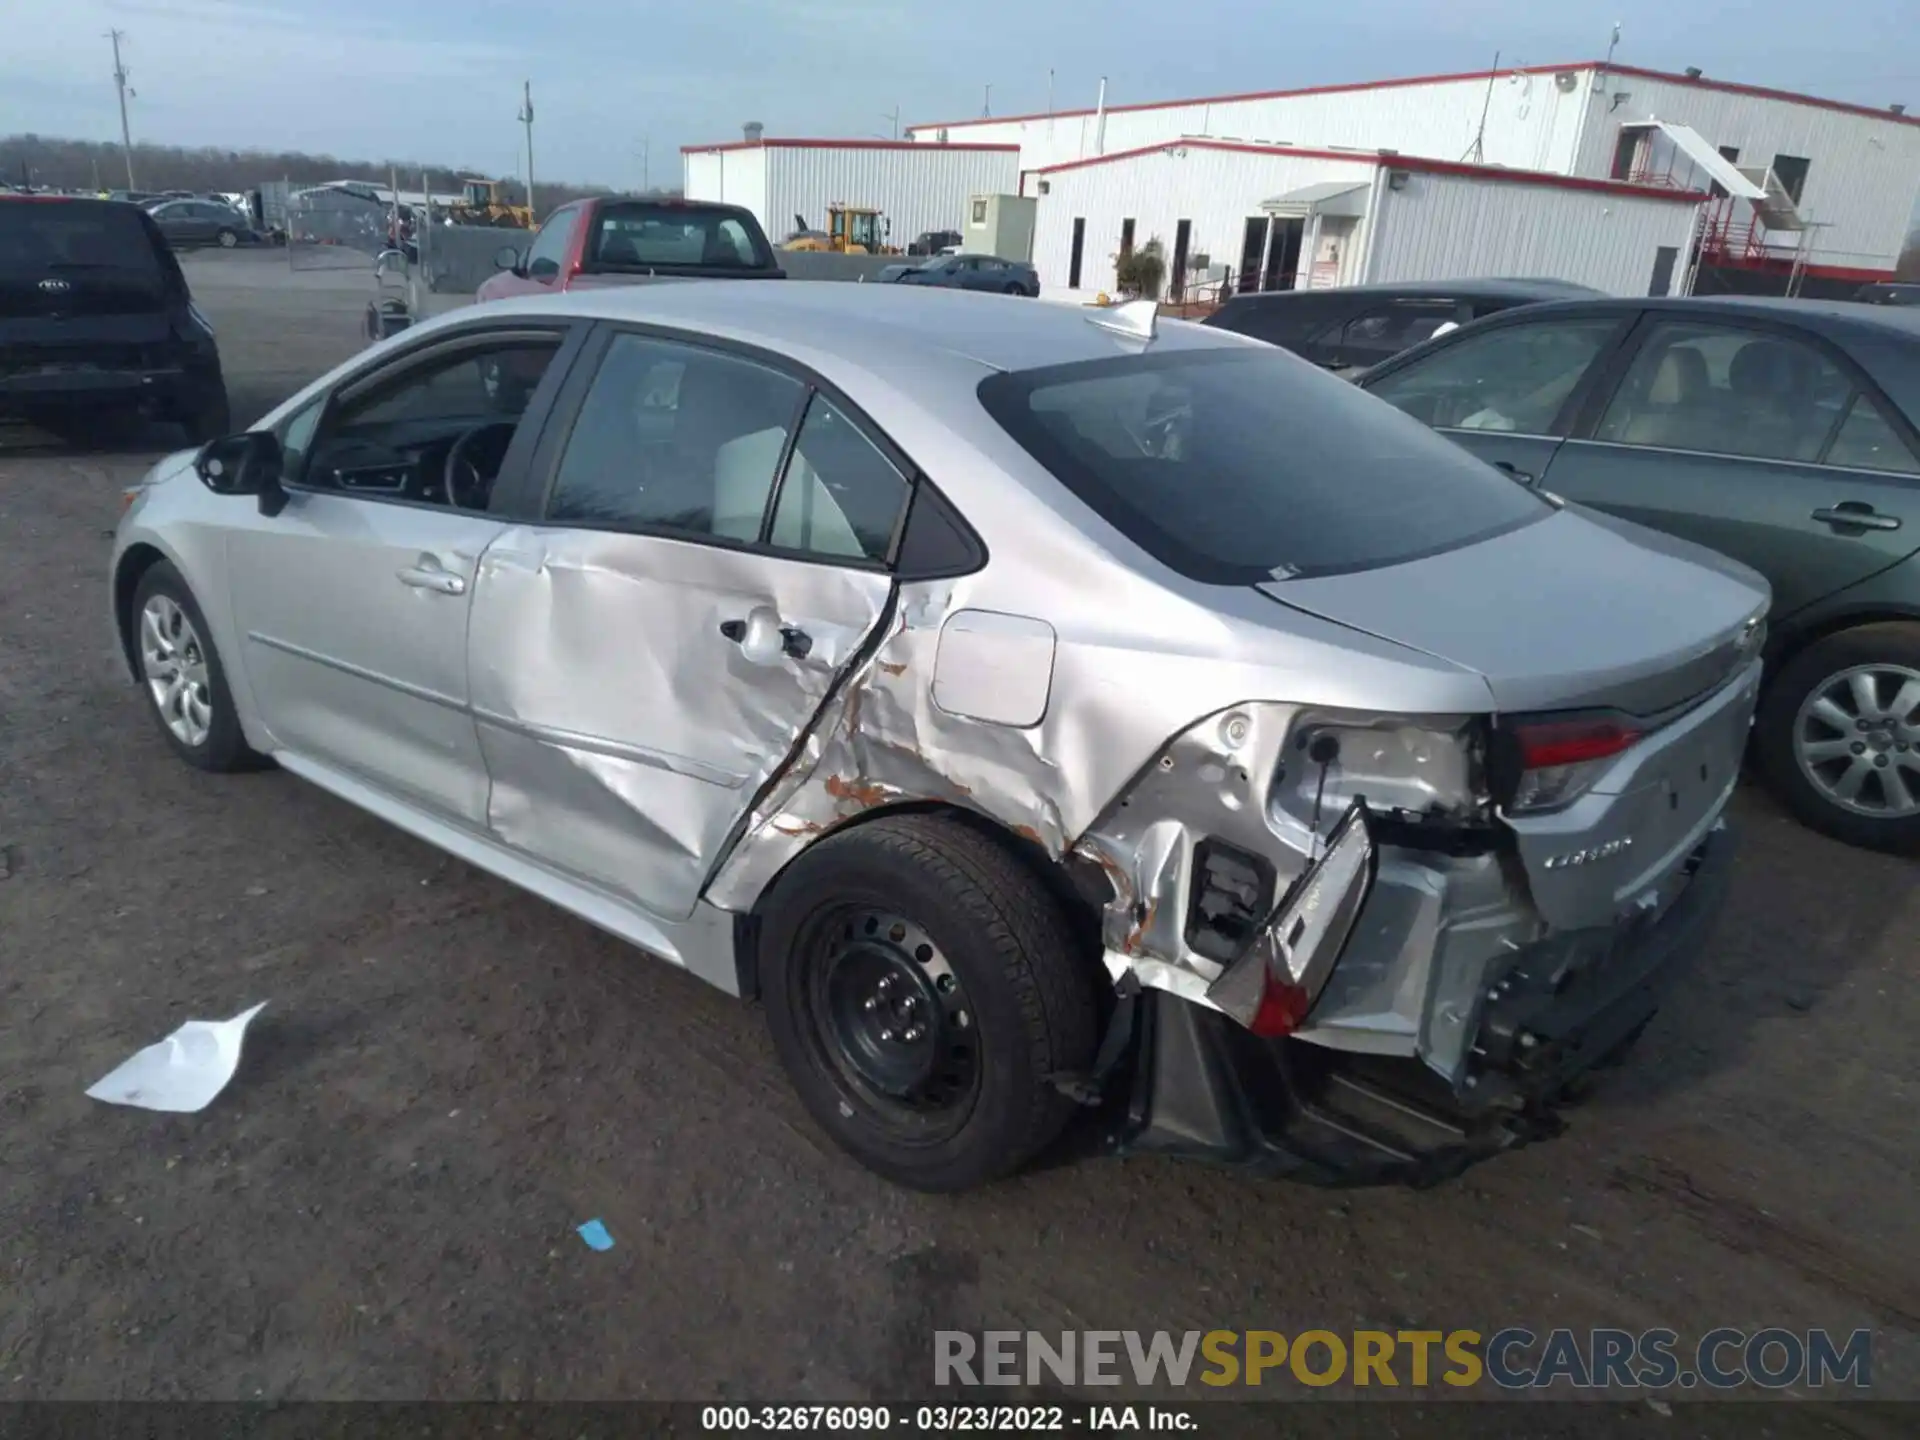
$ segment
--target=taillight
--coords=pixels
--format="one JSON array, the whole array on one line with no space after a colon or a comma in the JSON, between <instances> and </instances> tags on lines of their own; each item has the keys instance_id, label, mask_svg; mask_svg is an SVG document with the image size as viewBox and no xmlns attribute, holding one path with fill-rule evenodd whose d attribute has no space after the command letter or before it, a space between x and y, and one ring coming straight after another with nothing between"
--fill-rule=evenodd
<instances>
[{"instance_id":1,"label":"taillight","mask_svg":"<svg viewBox=\"0 0 1920 1440\"><path fill-rule=\"evenodd\" d=\"M1312 1000L1301 987L1281 981L1269 970L1265 978L1265 986L1257 1009L1247 1027L1257 1037L1272 1039L1282 1038L1299 1029L1311 1007Z\"/></svg>"},{"instance_id":2,"label":"taillight","mask_svg":"<svg viewBox=\"0 0 1920 1440\"><path fill-rule=\"evenodd\" d=\"M1504 730L1507 782L1497 787L1507 792L1504 803L1509 813L1539 812L1563 807L1585 792L1612 760L1643 739L1644 729L1617 715L1522 721Z\"/></svg>"}]
</instances>

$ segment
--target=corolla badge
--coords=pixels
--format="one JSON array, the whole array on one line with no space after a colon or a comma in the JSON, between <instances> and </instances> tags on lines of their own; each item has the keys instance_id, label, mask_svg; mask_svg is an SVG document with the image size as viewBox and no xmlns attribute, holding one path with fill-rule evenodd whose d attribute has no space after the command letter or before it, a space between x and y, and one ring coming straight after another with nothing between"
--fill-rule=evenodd
<instances>
[{"instance_id":1,"label":"corolla badge","mask_svg":"<svg viewBox=\"0 0 1920 1440\"><path fill-rule=\"evenodd\" d=\"M50 278L39 281L38 287L41 291L55 294L67 292L71 289L70 283L64 279Z\"/></svg>"},{"instance_id":2,"label":"corolla badge","mask_svg":"<svg viewBox=\"0 0 1920 1440\"><path fill-rule=\"evenodd\" d=\"M1623 837L1588 848L1550 857L1545 862L1545 869L1554 870L1589 865L1615 857L1630 849L1633 842L1631 837Z\"/></svg>"}]
</instances>

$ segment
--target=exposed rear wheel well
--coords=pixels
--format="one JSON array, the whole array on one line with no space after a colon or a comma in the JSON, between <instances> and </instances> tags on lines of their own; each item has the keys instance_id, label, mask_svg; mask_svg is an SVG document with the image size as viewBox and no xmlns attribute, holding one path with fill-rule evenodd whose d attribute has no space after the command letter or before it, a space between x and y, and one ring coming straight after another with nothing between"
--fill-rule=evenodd
<instances>
[{"instance_id":1,"label":"exposed rear wheel well","mask_svg":"<svg viewBox=\"0 0 1920 1440\"><path fill-rule=\"evenodd\" d=\"M1051 893L1061 905L1079 946L1079 958L1096 973L1097 993L1105 994L1110 987L1102 960L1101 910L1105 900L1089 882L1076 883L1078 868L1055 858L1036 840L1018 833L975 811L938 801L904 801L875 807L833 828L828 834L841 834L885 817L919 814L943 817L987 837L1009 853ZM752 1000L760 997L757 911L737 917L734 937L741 998ZM780 876L776 873L761 894L770 894Z\"/></svg>"},{"instance_id":2,"label":"exposed rear wheel well","mask_svg":"<svg viewBox=\"0 0 1920 1440\"><path fill-rule=\"evenodd\" d=\"M132 607L141 579L153 565L165 559L163 553L149 545L137 544L130 547L120 560L113 580L113 612L123 654L132 673L138 674L139 664L134 641Z\"/></svg>"},{"instance_id":3,"label":"exposed rear wheel well","mask_svg":"<svg viewBox=\"0 0 1920 1440\"><path fill-rule=\"evenodd\" d=\"M1775 648L1769 647L1763 690L1770 689L1774 679L1798 655L1815 644L1836 634L1864 627L1891 624L1920 625L1920 614L1890 609L1845 613L1790 632Z\"/></svg>"}]
</instances>

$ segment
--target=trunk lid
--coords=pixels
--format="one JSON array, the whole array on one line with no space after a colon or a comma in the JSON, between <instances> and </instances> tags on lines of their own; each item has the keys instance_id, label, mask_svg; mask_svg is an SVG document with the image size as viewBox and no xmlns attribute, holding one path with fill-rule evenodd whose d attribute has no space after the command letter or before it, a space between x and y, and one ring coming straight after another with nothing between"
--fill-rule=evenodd
<instances>
[{"instance_id":1,"label":"trunk lid","mask_svg":"<svg viewBox=\"0 0 1920 1440\"><path fill-rule=\"evenodd\" d=\"M1646 721L1645 731L1567 804L1502 818L1513 833L1536 908L1549 924L1561 930L1593 929L1659 913L1683 887L1688 858L1720 817L1735 785L1757 695L1768 586L1758 574L1701 547L1570 506L1536 524L1482 542L1398 566L1344 575L1261 584L1261 591L1295 608L1416 649L1480 673L1501 717L1598 710L1619 711Z\"/></svg>"},{"instance_id":2,"label":"trunk lid","mask_svg":"<svg viewBox=\"0 0 1920 1440\"><path fill-rule=\"evenodd\" d=\"M1399 565L1345 574L1262 583L1257 589L1285 605L1415 649L1483 675L1497 710L1506 713L1611 707L1638 716L1659 715L1718 687L1751 659L1747 622L1768 605L1770 590L1761 575L1701 547L1570 506L1544 520L1482 542Z\"/></svg>"}]
</instances>

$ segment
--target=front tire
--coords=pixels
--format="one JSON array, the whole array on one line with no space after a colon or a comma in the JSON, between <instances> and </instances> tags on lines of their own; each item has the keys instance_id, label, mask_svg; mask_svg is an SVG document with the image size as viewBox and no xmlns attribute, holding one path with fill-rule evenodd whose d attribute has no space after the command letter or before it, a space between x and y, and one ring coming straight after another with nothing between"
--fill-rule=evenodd
<instances>
[{"instance_id":1,"label":"front tire","mask_svg":"<svg viewBox=\"0 0 1920 1440\"><path fill-rule=\"evenodd\" d=\"M1757 739L1762 766L1782 802L1807 826L1854 846L1898 853L1920 852L1920 623L1891 622L1859 626L1816 641L1786 664L1772 680L1759 716Z\"/></svg>"},{"instance_id":2,"label":"front tire","mask_svg":"<svg viewBox=\"0 0 1920 1440\"><path fill-rule=\"evenodd\" d=\"M239 242L238 234L231 229L223 228L217 232L216 240L218 245L224 249L231 249L236 247Z\"/></svg>"},{"instance_id":3,"label":"front tire","mask_svg":"<svg viewBox=\"0 0 1920 1440\"><path fill-rule=\"evenodd\" d=\"M199 769L219 773L258 767L263 760L245 741L224 669L211 641L211 631L188 586L170 562L158 561L142 575L131 605L132 646L148 708L167 743L180 758Z\"/></svg>"},{"instance_id":4,"label":"front tire","mask_svg":"<svg viewBox=\"0 0 1920 1440\"><path fill-rule=\"evenodd\" d=\"M1092 963L1083 956L1060 904L1008 849L957 820L912 814L874 820L820 842L787 868L761 907L761 978L774 1045L804 1105L834 1140L869 1168L902 1186L933 1192L964 1190L1009 1175L1058 1137L1076 1109L1048 1077L1087 1070L1096 1047L1099 1007Z\"/></svg>"}]
</instances>

